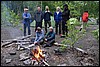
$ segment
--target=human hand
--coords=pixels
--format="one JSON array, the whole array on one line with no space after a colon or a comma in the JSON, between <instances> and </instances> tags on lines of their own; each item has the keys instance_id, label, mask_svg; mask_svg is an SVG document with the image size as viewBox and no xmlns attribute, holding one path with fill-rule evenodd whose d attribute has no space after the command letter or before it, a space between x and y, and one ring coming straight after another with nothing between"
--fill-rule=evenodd
<instances>
[{"instance_id":1,"label":"human hand","mask_svg":"<svg viewBox=\"0 0 100 67\"><path fill-rule=\"evenodd\" d=\"M34 44L38 43L36 42L35 40Z\"/></svg>"},{"instance_id":2,"label":"human hand","mask_svg":"<svg viewBox=\"0 0 100 67\"><path fill-rule=\"evenodd\" d=\"M47 39L44 40L47 41Z\"/></svg>"}]
</instances>

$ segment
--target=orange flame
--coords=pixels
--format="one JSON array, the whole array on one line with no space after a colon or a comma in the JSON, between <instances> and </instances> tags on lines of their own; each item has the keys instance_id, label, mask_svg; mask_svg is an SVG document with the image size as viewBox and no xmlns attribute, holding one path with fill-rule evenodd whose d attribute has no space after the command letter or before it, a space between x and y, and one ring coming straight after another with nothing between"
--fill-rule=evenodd
<instances>
[{"instance_id":1,"label":"orange flame","mask_svg":"<svg viewBox=\"0 0 100 67\"><path fill-rule=\"evenodd\" d=\"M44 56L42 52L42 51L38 45L37 48L34 50L32 52L37 60L39 61L41 58L44 58Z\"/></svg>"}]
</instances>

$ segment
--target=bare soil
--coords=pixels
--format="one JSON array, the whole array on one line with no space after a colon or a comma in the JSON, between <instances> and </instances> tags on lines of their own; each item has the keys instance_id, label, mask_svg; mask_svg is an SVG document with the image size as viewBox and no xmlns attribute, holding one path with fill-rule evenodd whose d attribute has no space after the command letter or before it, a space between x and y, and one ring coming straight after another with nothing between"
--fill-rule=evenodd
<instances>
[{"instance_id":1,"label":"bare soil","mask_svg":"<svg viewBox=\"0 0 100 67\"><path fill-rule=\"evenodd\" d=\"M86 63L90 63L90 67L91 66L99 66L99 41L97 41L94 37L91 32L92 31L98 28L98 25L89 25L89 28L88 26L87 31L85 35L80 39L78 41L74 46L77 47L82 47L80 48L88 52L88 55L83 54L79 52L74 49L70 48L66 48L66 49L63 53L62 51L62 55L57 55L54 53L54 49L60 48L57 46L47 47L45 48L41 47L44 49L49 53L49 57L48 60L47 58L48 62L46 62L52 66L56 66L60 65L65 64L65 66L88 66L89 64ZM1 46L1 65L4 66L27 66L29 65L24 65L22 61L19 60L19 56L20 54L26 52L30 52L27 50L17 51L17 45L13 45L11 46L6 48L4 47L2 48ZM23 31L21 31L18 27L14 28L16 27L10 27L6 26L8 27L1 27L1 40L6 40L15 38L21 36L23 36ZM64 38L60 38L60 36L58 35L56 35L56 41L60 43ZM10 55L9 52L11 51L15 51L16 53L16 55ZM32 35L32 36L36 35L34 33L34 29L35 28L31 27ZM10 63L6 64L6 60L5 62L6 59L12 59ZM90 57L92 58L91 62L90 60L85 60ZM28 66L32 66L34 65L30 65Z\"/></svg>"}]
</instances>

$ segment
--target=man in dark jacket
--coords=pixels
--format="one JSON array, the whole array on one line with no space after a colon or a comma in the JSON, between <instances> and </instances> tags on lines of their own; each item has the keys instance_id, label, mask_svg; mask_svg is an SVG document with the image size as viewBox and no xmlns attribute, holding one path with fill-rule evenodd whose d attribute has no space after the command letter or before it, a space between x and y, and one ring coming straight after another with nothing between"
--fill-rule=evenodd
<instances>
[{"instance_id":1,"label":"man in dark jacket","mask_svg":"<svg viewBox=\"0 0 100 67\"><path fill-rule=\"evenodd\" d=\"M46 9L44 13L44 19L45 23L44 21L45 27L45 31L47 34L47 24L48 24L50 28L51 24L51 20L50 22L51 18L49 18L53 15L52 14L49 10L49 7L47 5L46 8L44 9Z\"/></svg>"},{"instance_id":2,"label":"man in dark jacket","mask_svg":"<svg viewBox=\"0 0 100 67\"><path fill-rule=\"evenodd\" d=\"M66 4L62 7L64 7L64 11L62 13L62 34L65 35L65 31L67 36L68 30L68 29L66 25L67 25L67 21L69 20L70 12L69 8L68 10L68 5Z\"/></svg>"},{"instance_id":3,"label":"man in dark jacket","mask_svg":"<svg viewBox=\"0 0 100 67\"><path fill-rule=\"evenodd\" d=\"M53 30L53 27L49 27L49 31L46 35L44 39L46 43L44 46L44 47L48 46L52 46L52 45L55 41L55 34Z\"/></svg>"},{"instance_id":4,"label":"man in dark jacket","mask_svg":"<svg viewBox=\"0 0 100 67\"><path fill-rule=\"evenodd\" d=\"M43 16L43 12L41 11L41 7L39 6L38 5L37 10L34 15L34 20L36 21L36 25L35 32L37 28L37 27L41 27L42 29L42 24Z\"/></svg>"}]
</instances>

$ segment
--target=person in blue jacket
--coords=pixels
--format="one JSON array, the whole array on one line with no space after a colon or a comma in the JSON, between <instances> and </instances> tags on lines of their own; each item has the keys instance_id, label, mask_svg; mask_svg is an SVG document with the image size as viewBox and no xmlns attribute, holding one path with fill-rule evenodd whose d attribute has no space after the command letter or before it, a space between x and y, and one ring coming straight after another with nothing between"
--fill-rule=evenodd
<instances>
[{"instance_id":1,"label":"person in blue jacket","mask_svg":"<svg viewBox=\"0 0 100 67\"><path fill-rule=\"evenodd\" d=\"M27 11L29 10L28 7L25 7L24 10L24 12L22 16L23 18L24 30L24 36L26 36L26 29L28 26L28 35L32 34L31 33L30 26L30 22L31 14Z\"/></svg>"},{"instance_id":2,"label":"person in blue jacket","mask_svg":"<svg viewBox=\"0 0 100 67\"><path fill-rule=\"evenodd\" d=\"M53 31L53 27L49 27L49 31L44 38L44 41L47 43L42 47L51 46L52 46L55 41L55 32Z\"/></svg>"},{"instance_id":3,"label":"person in blue jacket","mask_svg":"<svg viewBox=\"0 0 100 67\"><path fill-rule=\"evenodd\" d=\"M44 37L44 31L40 28L42 27L37 27L36 33L36 37L34 43L35 44L39 44L39 46L42 42Z\"/></svg>"},{"instance_id":4,"label":"person in blue jacket","mask_svg":"<svg viewBox=\"0 0 100 67\"><path fill-rule=\"evenodd\" d=\"M62 17L62 13L59 6L58 8L57 6L56 11L54 14L55 25L56 29L55 27L56 34L58 34L58 26L59 28L59 35L61 35L61 25Z\"/></svg>"}]
</instances>

